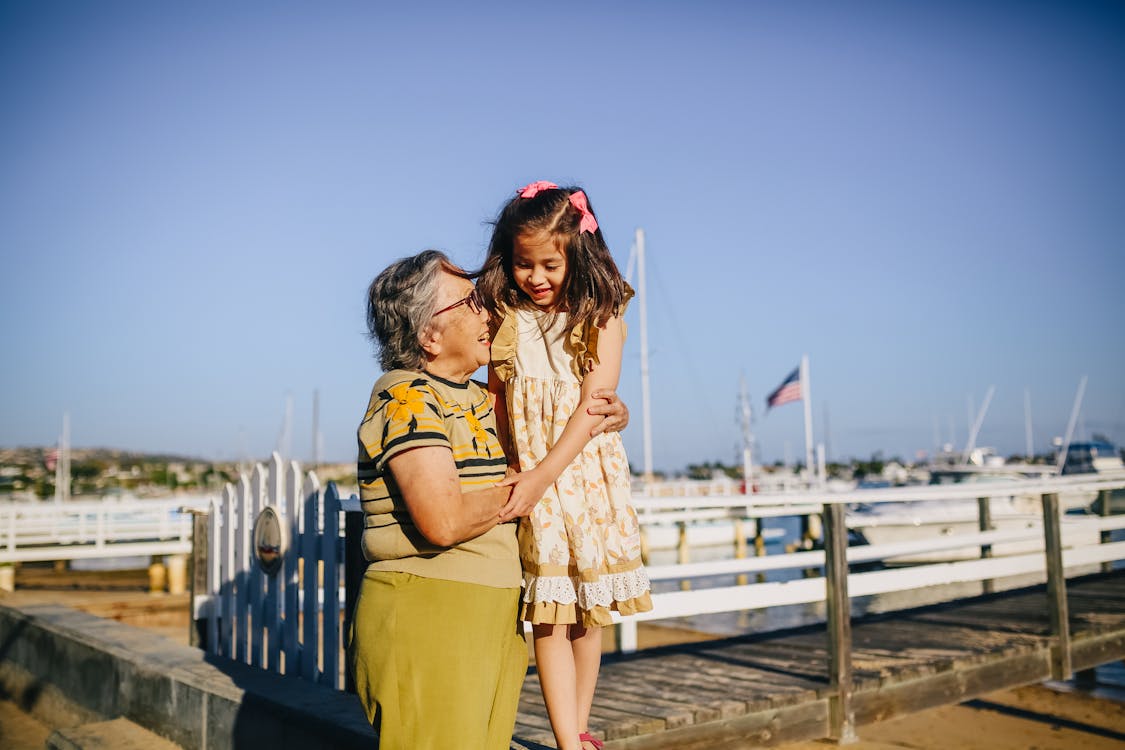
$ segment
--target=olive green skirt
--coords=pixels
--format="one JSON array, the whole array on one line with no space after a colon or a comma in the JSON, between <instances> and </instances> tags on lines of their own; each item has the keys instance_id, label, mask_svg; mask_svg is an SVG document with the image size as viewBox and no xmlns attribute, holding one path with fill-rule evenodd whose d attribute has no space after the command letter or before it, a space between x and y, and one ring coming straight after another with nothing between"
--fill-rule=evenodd
<instances>
[{"instance_id":1,"label":"olive green skirt","mask_svg":"<svg viewBox=\"0 0 1125 750\"><path fill-rule=\"evenodd\" d=\"M527 667L527 648L517 614L520 590L427 578L400 572L368 571L362 583L349 638L349 666L355 679L358 695L372 724L380 736L380 750L449 750L453 748L480 748L484 750L508 750L516 718L518 699Z\"/></svg>"}]
</instances>

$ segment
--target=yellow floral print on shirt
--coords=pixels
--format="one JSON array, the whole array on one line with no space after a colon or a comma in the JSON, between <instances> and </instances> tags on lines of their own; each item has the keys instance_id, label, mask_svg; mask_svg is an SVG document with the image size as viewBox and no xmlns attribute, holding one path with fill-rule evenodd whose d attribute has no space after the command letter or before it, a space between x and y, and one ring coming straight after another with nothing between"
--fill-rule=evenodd
<instances>
[{"instance_id":1,"label":"yellow floral print on shirt","mask_svg":"<svg viewBox=\"0 0 1125 750\"><path fill-rule=\"evenodd\" d=\"M466 422L472 432L474 440L481 444L487 443L488 437L488 433L474 413L470 411L464 411L463 413Z\"/></svg>"},{"instance_id":2,"label":"yellow floral print on shirt","mask_svg":"<svg viewBox=\"0 0 1125 750\"><path fill-rule=\"evenodd\" d=\"M411 383L402 383L387 390L392 400L387 402L387 413L389 420L397 422L405 422L422 413L425 407L425 397L423 393L411 387Z\"/></svg>"}]
</instances>

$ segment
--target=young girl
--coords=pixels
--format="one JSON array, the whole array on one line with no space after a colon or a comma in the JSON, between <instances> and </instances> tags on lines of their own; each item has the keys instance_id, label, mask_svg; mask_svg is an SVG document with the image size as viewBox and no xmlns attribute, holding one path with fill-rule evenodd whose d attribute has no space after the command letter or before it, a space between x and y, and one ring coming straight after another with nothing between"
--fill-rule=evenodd
<instances>
[{"instance_id":1,"label":"young girl","mask_svg":"<svg viewBox=\"0 0 1125 750\"><path fill-rule=\"evenodd\" d=\"M498 425L510 462L522 472L504 481L514 488L501 520L526 514L518 531L525 586L520 617L532 624L537 670L551 725L559 750L598 750L603 744L589 735L588 724L600 663L602 627L612 624L611 609L629 615L652 609L648 577L642 566L638 523L630 502L629 465L618 433L591 435L599 419L587 413L594 391L617 388L626 328L621 317L632 292L616 268L584 191L540 181L519 190L499 213L478 286L493 327L489 388L495 395Z\"/></svg>"}]
</instances>

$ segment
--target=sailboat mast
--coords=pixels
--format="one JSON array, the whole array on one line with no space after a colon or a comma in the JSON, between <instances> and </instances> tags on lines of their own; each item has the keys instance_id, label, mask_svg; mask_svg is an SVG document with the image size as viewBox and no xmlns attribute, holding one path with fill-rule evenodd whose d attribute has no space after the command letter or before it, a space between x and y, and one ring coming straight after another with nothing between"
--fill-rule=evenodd
<instances>
[{"instance_id":1,"label":"sailboat mast","mask_svg":"<svg viewBox=\"0 0 1125 750\"><path fill-rule=\"evenodd\" d=\"M1074 429L1080 410L1087 382L1087 375L1081 378L1068 424L1067 430L1062 447L1057 460L1056 470L1061 473L1063 467L1068 453L1070 443L1073 436Z\"/></svg>"},{"instance_id":2,"label":"sailboat mast","mask_svg":"<svg viewBox=\"0 0 1125 750\"><path fill-rule=\"evenodd\" d=\"M977 414L974 422L972 422L963 457L963 463L969 463L971 455L975 448L975 444L986 413L988 409L995 390L995 385L990 385L986 393L985 398L980 410Z\"/></svg>"},{"instance_id":3,"label":"sailboat mast","mask_svg":"<svg viewBox=\"0 0 1125 750\"><path fill-rule=\"evenodd\" d=\"M319 390L314 388L313 397L312 436L312 464L314 469L319 468L320 458L320 442L319 419Z\"/></svg>"},{"instance_id":4,"label":"sailboat mast","mask_svg":"<svg viewBox=\"0 0 1125 750\"><path fill-rule=\"evenodd\" d=\"M740 420L742 435L742 449L744 492L748 494L753 492L752 436L751 431L751 408L744 374L740 374L739 406Z\"/></svg>"},{"instance_id":5,"label":"sailboat mast","mask_svg":"<svg viewBox=\"0 0 1125 750\"><path fill-rule=\"evenodd\" d=\"M280 455L284 462L291 459L292 443L293 397L291 393L286 393L285 407L282 426L278 436L277 447L277 451Z\"/></svg>"},{"instance_id":6,"label":"sailboat mast","mask_svg":"<svg viewBox=\"0 0 1125 750\"><path fill-rule=\"evenodd\" d=\"M652 482L653 472L650 395L647 302L644 236L644 230L637 227L635 237L638 277L637 299L638 299L640 322L641 370L642 403L644 482Z\"/></svg>"}]
</instances>

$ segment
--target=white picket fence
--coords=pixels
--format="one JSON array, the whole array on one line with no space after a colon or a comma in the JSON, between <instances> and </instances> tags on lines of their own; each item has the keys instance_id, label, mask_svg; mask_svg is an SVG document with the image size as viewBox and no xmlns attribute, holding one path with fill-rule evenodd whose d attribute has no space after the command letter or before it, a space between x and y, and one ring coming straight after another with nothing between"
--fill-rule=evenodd
<instances>
[{"instance_id":1,"label":"white picket fence","mask_svg":"<svg viewBox=\"0 0 1125 750\"><path fill-rule=\"evenodd\" d=\"M343 540L341 536L341 500L333 482L323 489L313 471L302 473L297 461L284 464L275 452L268 469L259 463L250 477L242 476L237 485L227 484L218 503L213 501L209 510L207 595L195 599L196 618L206 620L206 651L247 664L341 689L342 642L340 617L344 599L341 583ZM266 505L274 507L287 531L288 543L281 569L272 577L263 572L253 551L251 531L255 520Z\"/></svg>"}]
</instances>

